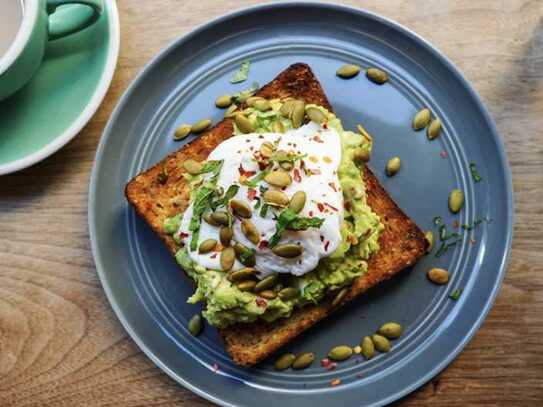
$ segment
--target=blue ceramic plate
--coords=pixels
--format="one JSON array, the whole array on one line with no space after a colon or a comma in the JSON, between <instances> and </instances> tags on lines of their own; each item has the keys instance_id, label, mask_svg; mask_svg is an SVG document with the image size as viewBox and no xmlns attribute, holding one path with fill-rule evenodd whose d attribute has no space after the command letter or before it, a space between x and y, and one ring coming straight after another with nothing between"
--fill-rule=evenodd
<instances>
[{"instance_id":1,"label":"blue ceramic plate","mask_svg":"<svg viewBox=\"0 0 543 407\"><path fill-rule=\"evenodd\" d=\"M325 4L294 3L258 6L221 17L193 31L164 50L143 71L123 97L109 121L98 150L90 187L89 210L90 233L97 269L110 302L127 331L146 354L174 380L218 404L250 406L382 405L405 395L433 377L457 355L480 326L494 300L504 274L512 236L512 193L510 175L502 145L489 115L472 88L447 59L418 36L388 20L361 10ZM214 328L206 327L204 334L194 339L186 330L188 319L201 308L185 303L193 287L152 231L139 219L124 199L123 188L129 179L181 146L170 137L178 124L210 117L217 123L224 113L212 103L218 95L240 91L256 81L263 85L295 61L309 63L322 84L335 110L348 129L362 122L376 141L371 166L394 199L422 229L432 229L434 216L442 216L450 232L455 220L464 225L478 219L493 219L480 224L475 231L466 232L462 242L439 258L428 254L414 268L381 285L285 348L291 352L314 351L321 360L331 347L340 343L354 345L385 321L398 321L406 328L403 337L393 343L393 351L365 362L358 356L340 364L335 371L324 370L318 362L304 371L274 372L272 359L248 370L231 363ZM390 74L390 82L380 87L361 75L347 82L335 76L336 69L346 62L381 67ZM427 106L441 118L445 129L439 139L429 142L423 132L411 131L411 118L420 107ZM455 187L465 190L467 204L458 216L450 215L447 205L448 192ZM426 272L431 267L448 268L452 280L442 288L427 281ZM246 58L252 61L249 80L236 86L227 81ZM403 167L397 176L387 179L382 169L392 155L401 155ZM468 167L474 161L483 180L475 184ZM455 288L463 289L457 302L448 297ZM342 383L332 388L329 382L338 377Z\"/></svg>"}]
</instances>

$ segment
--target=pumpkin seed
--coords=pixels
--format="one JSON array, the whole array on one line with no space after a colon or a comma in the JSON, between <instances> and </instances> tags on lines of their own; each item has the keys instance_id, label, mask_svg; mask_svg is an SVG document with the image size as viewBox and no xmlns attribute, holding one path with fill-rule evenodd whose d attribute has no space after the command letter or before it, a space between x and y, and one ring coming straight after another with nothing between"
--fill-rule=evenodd
<instances>
[{"instance_id":1,"label":"pumpkin seed","mask_svg":"<svg viewBox=\"0 0 543 407\"><path fill-rule=\"evenodd\" d=\"M381 335L375 334L372 336L372 340L375 347L378 351L385 353L390 351L390 343L388 339Z\"/></svg>"},{"instance_id":2,"label":"pumpkin seed","mask_svg":"<svg viewBox=\"0 0 543 407\"><path fill-rule=\"evenodd\" d=\"M253 291L257 283L253 280L246 280L238 283L237 283L236 287L241 291Z\"/></svg>"},{"instance_id":3,"label":"pumpkin seed","mask_svg":"<svg viewBox=\"0 0 543 407\"><path fill-rule=\"evenodd\" d=\"M259 292L259 294L258 295L266 299L274 299L277 297L277 293L275 291L271 290L266 290Z\"/></svg>"},{"instance_id":4,"label":"pumpkin seed","mask_svg":"<svg viewBox=\"0 0 543 407\"><path fill-rule=\"evenodd\" d=\"M188 173L192 175L198 175L202 172L203 167L202 163L192 159L188 159L183 162L183 166Z\"/></svg>"},{"instance_id":5,"label":"pumpkin seed","mask_svg":"<svg viewBox=\"0 0 543 407\"><path fill-rule=\"evenodd\" d=\"M328 358L337 361L341 361L349 359L352 356L353 352L352 348L348 346L342 345L341 346L337 346L332 349L328 354Z\"/></svg>"},{"instance_id":6,"label":"pumpkin seed","mask_svg":"<svg viewBox=\"0 0 543 407\"><path fill-rule=\"evenodd\" d=\"M293 195L290 200L289 207L292 210L296 213L298 213L302 211L305 205L306 201L306 193L303 191L298 191L293 194Z\"/></svg>"},{"instance_id":7,"label":"pumpkin seed","mask_svg":"<svg viewBox=\"0 0 543 407\"><path fill-rule=\"evenodd\" d=\"M464 194L462 190L458 189L453 189L450 194L449 196L449 200L448 201L450 210L454 213L458 213L460 211L464 204Z\"/></svg>"},{"instance_id":8,"label":"pumpkin seed","mask_svg":"<svg viewBox=\"0 0 543 407\"><path fill-rule=\"evenodd\" d=\"M400 158L396 156L396 157L391 158L387 163L386 168L386 174L389 176L394 176L400 169L401 162Z\"/></svg>"},{"instance_id":9,"label":"pumpkin seed","mask_svg":"<svg viewBox=\"0 0 543 407\"><path fill-rule=\"evenodd\" d=\"M248 240L252 243L256 245L260 242L260 235L257 228L256 227L251 221L247 219L243 219L241 224L241 228L242 232Z\"/></svg>"},{"instance_id":10,"label":"pumpkin seed","mask_svg":"<svg viewBox=\"0 0 543 407\"><path fill-rule=\"evenodd\" d=\"M298 128L302 125L305 114L305 104L303 101L299 101L295 103L295 104L292 111L291 118L293 128Z\"/></svg>"},{"instance_id":11,"label":"pumpkin seed","mask_svg":"<svg viewBox=\"0 0 543 407\"><path fill-rule=\"evenodd\" d=\"M245 102L247 106L252 107L255 105L253 104L259 100L263 100L265 99L260 96L252 96L248 98L247 98Z\"/></svg>"},{"instance_id":12,"label":"pumpkin seed","mask_svg":"<svg viewBox=\"0 0 543 407\"><path fill-rule=\"evenodd\" d=\"M200 133L202 132L210 126L212 122L208 119L204 119L199 121L193 125L192 124L191 131L191 132L196 133Z\"/></svg>"},{"instance_id":13,"label":"pumpkin seed","mask_svg":"<svg viewBox=\"0 0 543 407\"><path fill-rule=\"evenodd\" d=\"M361 345L361 352L365 359L369 360L370 359L374 356L375 352L375 347L372 340L369 336L365 336L361 342L360 347Z\"/></svg>"},{"instance_id":14,"label":"pumpkin seed","mask_svg":"<svg viewBox=\"0 0 543 407\"><path fill-rule=\"evenodd\" d=\"M296 244L281 244L283 245L278 245L273 248L272 251L275 255L285 258L295 258L300 256L303 252L303 246Z\"/></svg>"},{"instance_id":15,"label":"pumpkin seed","mask_svg":"<svg viewBox=\"0 0 543 407\"><path fill-rule=\"evenodd\" d=\"M234 247L234 248L236 256L241 263L247 267L253 267L255 264L256 260L254 255L252 256L247 257L243 256L249 249L237 241Z\"/></svg>"},{"instance_id":16,"label":"pumpkin seed","mask_svg":"<svg viewBox=\"0 0 543 407\"><path fill-rule=\"evenodd\" d=\"M315 358L315 354L311 352L307 352L309 353L304 353L300 355L296 358L292 364L292 368L295 369L303 369L308 367L311 365Z\"/></svg>"},{"instance_id":17,"label":"pumpkin seed","mask_svg":"<svg viewBox=\"0 0 543 407\"><path fill-rule=\"evenodd\" d=\"M431 113L429 109L425 108L416 113L416 114L413 119L412 124L413 130L418 131L426 127L427 127L430 122L431 118Z\"/></svg>"},{"instance_id":18,"label":"pumpkin seed","mask_svg":"<svg viewBox=\"0 0 543 407\"><path fill-rule=\"evenodd\" d=\"M229 118L234 116L234 112L238 109L238 106L235 104L233 104L228 107L229 108L225 111L224 116L225 118Z\"/></svg>"},{"instance_id":19,"label":"pumpkin seed","mask_svg":"<svg viewBox=\"0 0 543 407\"><path fill-rule=\"evenodd\" d=\"M212 226L220 226L220 224L215 221L211 216L211 214L210 212L206 212L202 217L206 223L207 223Z\"/></svg>"},{"instance_id":20,"label":"pumpkin seed","mask_svg":"<svg viewBox=\"0 0 543 407\"><path fill-rule=\"evenodd\" d=\"M256 272L256 269L249 267L241 269L240 270L231 272L228 276L228 280L234 282L246 280L255 276Z\"/></svg>"},{"instance_id":21,"label":"pumpkin seed","mask_svg":"<svg viewBox=\"0 0 543 407\"><path fill-rule=\"evenodd\" d=\"M174 140L179 141L183 139L189 135L191 131L191 125L189 124L183 124L176 128L176 129L173 136Z\"/></svg>"},{"instance_id":22,"label":"pumpkin seed","mask_svg":"<svg viewBox=\"0 0 543 407\"><path fill-rule=\"evenodd\" d=\"M266 158L270 158L272 156L274 148L273 144L270 142L265 142L261 144L259 151L262 156Z\"/></svg>"},{"instance_id":23,"label":"pumpkin seed","mask_svg":"<svg viewBox=\"0 0 543 407\"><path fill-rule=\"evenodd\" d=\"M264 200L270 205L280 207L285 207L290 204L289 203L289 199L287 195L281 191L273 190L267 190L263 195Z\"/></svg>"},{"instance_id":24,"label":"pumpkin seed","mask_svg":"<svg viewBox=\"0 0 543 407\"><path fill-rule=\"evenodd\" d=\"M387 338L388 339L396 339L400 337L403 331L403 329L401 325L395 322L389 322L384 324L378 329L378 333Z\"/></svg>"},{"instance_id":25,"label":"pumpkin seed","mask_svg":"<svg viewBox=\"0 0 543 407\"><path fill-rule=\"evenodd\" d=\"M298 289L297 289L293 287L286 287L279 291L278 295L280 299L285 300L290 300L294 299L298 297L299 293Z\"/></svg>"},{"instance_id":26,"label":"pumpkin seed","mask_svg":"<svg viewBox=\"0 0 543 407\"><path fill-rule=\"evenodd\" d=\"M215 222L217 225L221 225L226 226L229 224L229 214L224 211L215 211L210 214L210 216L211 220Z\"/></svg>"},{"instance_id":27,"label":"pumpkin seed","mask_svg":"<svg viewBox=\"0 0 543 407\"><path fill-rule=\"evenodd\" d=\"M219 231L219 235L221 244L226 247L230 246L230 244L233 234L233 229L227 226L221 226L220 230Z\"/></svg>"},{"instance_id":28,"label":"pumpkin seed","mask_svg":"<svg viewBox=\"0 0 543 407\"><path fill-rule=\"evenodd\" d=\"M368 147L364 146L362 147L356 148L353 153L353 160L356 162L361 163L365 163L369 161L370 159L370 151Z\"/></svg>"},{"instance_id":29,"label":"pumpkin seed","mask_svg":"<svg viewBox=\"0 0 543 407\"><path fill-rule=\"evenodd\" d=\"M306 110L306 114L307 114L310 120L316 123L321 124L325 121L326 121L326 117L323 112L319 109L315 107L311 107Z\"/></svg>"},{"instance_id":30,"label":"pumpkin seed","mask_svg":"<svg viewBox=\"0 0 543 407\"><path fill-rule=\"evenodd\" d=\"M235 252L233 248L231 247L227 247L221 251L220 257L220 261L221 269L225 271L229 271L233 266L235 261Z\"/></svg>"},{"instance_id":31,"label":"pumpkin seed","mask_svg":"<svg viewBox=\"0 0 543 407\"><path fill-rule=\"evenodd\" d=\"M253 104L252 107L262 112L263 112L267 111L271 109L271 106L269 102L265 99L258 99L260 100L256 100Z\"/></svg>"},{"instance_id":32,"label":"pumpkin seed","mask_svg":"<svg viewBox=\"0 0 543 407\"><path fill-rule=\"evenodd\" d=\"M225 108L229 107L232 103L232 96L228 94L224 94L226 95L219 96L216 100L215 103L216 107L221 108Z\"/></svg>"},{"instance_id":33,"label":"pumpkin seed","mask_svg":"<svg viewBox=\"0 0 543 407\"><path fill-rule=\"evenodd\" d=\"M188 327L189 332L194 336L198 336L201 332L203 328L203 322L201 316L202 315L196 314L189 320Z\"/></svg>"},{"instance_id":34,"label":"pumpkin seed","mask_svg":"<svg viewBox=\"0 0 543 407\"><path fill-rule=\"evenodd\" d=\"M439 118L435 118L430 124L427 130L427 137L430 141L438 137L441 131L441 126L442 128L441 122Z\"/></svg>"},{"instance_id":35,"label":"pumpkin seed","mask_svg":"<svg viewBox=\"0 0 543 407\"><path fill-rule=\"evenodd\" d=\"M292 179L289 173L281 170L277 170L271 172L264 177L264 180L269 184L278 187L287 187L292 183Z\"/></svg>"},{"instance_id":36,"label":"pumpkin seed","mask_svg":"<svg viewBox=\"0 0 543 407\"><path fill-rule=\"evenodd\" d=\"M369 79L373 82L381 85L388 81L388 76L386 72L380 69L376 68L368 68L366 71L366 75L368 79Z\"/></svg>"},{"instance_id":37,"label":"pumpkin seed","mask_svg":"<svg viewBox=\"0 0 543 407\"><path fill-rule=\"evenodd\" d=\"M215 248L217 244L217 240L213 239L206 239L199 245L198 252L201 254L205 254L210 252Z\"/></svg>"},{"instance_id":38,"label":"pumpkin seed","mask_svg":"<svg viewBox=\"0 0 543 407\"><path fill-rule=\"evenodd\" d=\"M427 247L427 253L431 252L433 249L435 242L433 231L429 230L425 232L425 238L428 244Z\"/></svg>"},{"instance_id":39,"label":"pumpkin seed","mask_svg":"<svg viewBox=\"0 0 543 407\"><path fill-rule=\"evenodd\" d=\"M331 305L333 308L339 305L345 297L347 294L349 290L349 287L343 287L334 298L331 304Z\"/></svg>"},{"instance_id":40,"label":"pumpkin seed","mask_svg":"<svg viewBox=\"0 0 543 407\"><path fill-rule=\"evenodd\" d=\"M293 363L296 358L296 356L292 353L287 353L282 355L275 361L274 366L275 370L284 370L290 367Z\"/></svg>"},{"instance_id":41,"label":"pumpkin seed","mask_svg":"<svg viewBox=\"0 0 543 407\"><path fill-rule=\"evenodd\" d=\"M250 207L246 202L235 199L230 200L230 207L231 207L234 214L240 217L245 218L250 218L252 215L252 211Z\"/></svg>"},{"instance_id":42,"label":"pumpkin seed","mask_svg":"<svg viewBox=\"0 0 543 407\"><path fill-rule=\"evenodd\" d=\"M275 273L270 275L258 282L254 289L255 292L258 292L262 291L267 290L276 285L278 281L279 277L278 277L277 273Z\"/></svg>"},{"instance_id":43,"label":"pumpkin seed","mask_svg":"<svg viewBox=\"0 0 543 407\"><path fill-rule=\"evenodd\" d=\"M245 116L241 114L238 114L234 116L235 123L239 130L243 133L253 133L255 128L251 120L249 119Z\"/></svg>"},{"instance_id":44,"label":"pumpkin seed","mask_svg":"<svg viewBox=\"0 0 543 407\"><path fill-rule=\"evenodd\" d=\"M285 162L281 162L279 165L283 170L288 171L292 170L293 166L293 163L288 161L283 161Z\"/></svg>"},{"instance_id":45,"label":"pumpkin seed","mask_svg":"<svg viewBox=\"0 0 543 407\"><path fill-rule=\"evenodd\" d=\"M433 268L428 271L427 275L429 279L429 280L438 285L443 285L447 283L449 279L449 275L447 270L439 268Z\"/></svg>"},{"instance_id":46,"label":"pumpkin seed","mask_svg":"<svg viewBox=\"0 0 543 407\"><path fill-rule=\"evenodd\" d=\"M284 133L285 131L285 129L281 121L277 120L273 122L271 126L272 132L277 133Z\"/></svg>"},{"instance_id":47,"label":"pumpkin seed","mask_svg":"<svg viewBox=\"0 0 543 407\"><path fill-rule=\"evenodd\" d=\"M361 68L357 65L351 64L346 64L342 66L336 71L336 75L340 77L345 79L349 79L354 77L359 74Z\"/></svg>"},{"instance_id":48,"label":"pumpkin seed","mask_svg":"<svg viewBox=\"0 0 543 407\"><path fill-rule=\"evenodd\" d=\"M284 117L289 118L290 118L294 107L295 106L297 101L295 100L287 100L289 101L285 101L279 110L279 111Z\"/></svg>"}]
</instances>

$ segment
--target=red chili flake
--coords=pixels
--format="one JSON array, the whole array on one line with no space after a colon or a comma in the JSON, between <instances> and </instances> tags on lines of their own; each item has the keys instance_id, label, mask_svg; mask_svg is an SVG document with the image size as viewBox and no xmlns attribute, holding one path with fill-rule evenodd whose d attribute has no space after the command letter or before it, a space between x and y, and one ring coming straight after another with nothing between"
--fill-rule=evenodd
<instances>
[{"instance_id":1,"label":"red chili flake","mask_svg":"<svg viewBox=\"0 0 543 407\"><path fill-rule=\"evenodd\" d=\"M323 123L323 125L322 125L324 129L328 129L327 123L325 123L327 122Z\"/></svg>"},{"instance_id":2,"label":"red chili flake","mask_svg":"<svg viewBox=\"0 0 543 407\"><path fill-rule=\"evenodd\" d=\"M318 143L324 143L324 142L320 137L319 135L315 135L313 138L314 141Z\"/></svg>"},{"instance_id":3,"label":"red chili flake","mask_svg":"<svg viewBox=\"0 0 543 407\"><path fill-rule=\"evenodd\" d=\"M334 182L329 182L328 184L336 193L337 191L337 187L336 187Z\"/></svg>"},{"instance_id":4,"label":"red chili flake","mask_svg":"<svg viewBox=\"0 0 543 407\"><path fill-rule=\"evenodd\" d=\"M440 157L444 159L447 158L447 154L445 150L441 150L440 153Z\"/></svg>"},{"instance_id":5,"label":"red chili flake","mask_svg":"<svg viewBox=\"0 0 543 407\"><path fill-rule=\"evenodd\" d=\"M243 168L241 164L240 163L238 170L241 176L249 177L254 175L257 173L254 171L247 171Z\"/></svg>"},{"instance_id":6,"label":"red chili flake","mask_svg":"<svg viewBox=\"0 0 543 407\"><path fill-rule=\"evenodd\" d=\"M459 228L460 225L458 220L454 220L452 223L453 227L455 228Z\"/></svg>"},{"instance_id":7,"label":"red chili flake","mask_svg":"<svg viewBox=\"0 0 543 407\"><path fill-rule=\"evenodd\" d=\"M300 172L296 167L293 171L294 179L297 182L301 182L301 176Z\"/></svg>"},{"instance_id":8,"label":"red chili flake","mask_svg":"<svg viewBox=\"0 0 543 407\"><path fill-rule=\"evenodd\" d=\"M217 373L219 369L219 365L216 363L214 363L212 367L214 372Z\"/></svg>"},{"instance_id":9,"label":"red chili flake","mask_svg":"<svg viewBox=\"0 0 543 407\"><path fill-rule=\"evenodd\" d=\"M215 259L217 257L218 253L215 253L210 256L211 259Z\"/></svg>"},{"instance_id":10,"label":"red chili flake","mask_svg":"<svg viewBox=\"0 0 543 407\"><path fill-rule=\"evenodd\" d=\"M355 376L360 379L364 377L363 376L361 373L359 373Z\"/></svg>"},{"instance_id":11,"label":"red chili flake","mask_svg":"<svg viewBox=\"0 0 543 407\"><path fill-rule=\"evenodd\" d=\"M269 243L267 240L261 240L258 246L258 249L264 249L268 247Z\"/></svg>"},{"instance_id":12,"label":"red chili flake","mask_svg":"<svg viewBox=\"0 0 543 407\"><path fill-rule=\"evenodd\" d=\"M325 202L324 205L328 206L328 207L337 212L338 210L338 209L331 205Z\"/></svg>"},{"instance_id":13,"label":"red chili flake","mask_svg":"<svg viewBox=\"0 0 543 407\"><path fill-rule=\"evenodd\" d=\"M256 303L258 307L262 307L260 308L266 307L267 303L266 300L260 297L257 297L255 300Z\"/></svg>"},{"instance_id":14,"label":"red chili flake","mask_svg":"<svg viewBox=\"0 0 543 407\"><path fill-rule=\"evenodd\" d=\"M332 371L336 369L337 365L337 363L335 362L331 362L333 363L330 363L326 369L330 371Z\"/></svg>"},{"instance_id":15,"label":"red chili flake","mask_svg":"<svg viewBox=\"0 0 543 407\"><path fill-rule=\"evenodd\" d=\"M330 241L326 241L325 245L324 246L325 251L327 252L328 250L329 245Z\"/></svg>"},{"instance_id":16,"label":"red chili flake","mask_svg":"<svg viewBox=\"0 0 543 407\"><path fill-rule=\"evenodd\" d=\"M341 382L342 381L338 378L331 380L330 382L330 386L333 387L334 387L340 384Z\"/></svg>"},{"instance_id":17,"label":"red chili flake","mask_svg":"<svg viewBox=\"0 0 543 407\"><path fill-rule=\"evenodd\" d=\"M317 207L320 212L323 212L324 210L325 209L323 204L319 202L318 204L317 202Z\"/></svg>"},{"instance_id":18,"label":"red chili flake","mask_svg":"<svg viewBox=\"0 0 543 407\"><path fill-rule=\"evenodd\" d=\"M330 364L331 363L329 359L327 358L325 358L321 360L321 366L325 368L327 368Z\"/></svg>"},{"instance_id":19,"label":"red chili flake","mask_svg":"<svg viewBox=\"0 0 543 407\"><path fill-rule=\"evenodd\" d=\"M309 211L309 217L313 217L313 211Z\"/></svg>"},{"instance_id":20,"label":"red chili flake","mask_svg":"<svg viewBox=\"0 0 543 407\"><path fill-rule=\"evenodd\" d=\"M180 232L179 235L180 238L185 238L189 236L189 234L182 232Z\"/></svg>"},{"instance_id":21,"label":"red chili flake","mask_svg":"<svg viewBox=\"0 0 543 407\"><path fill-rule=\"evenodd\" d=\"M250 201L254 200L256 196L257 192L256 189L252 188L250 188L249 190L248 188L247 196Z\"/></svg>"}]
</instances>

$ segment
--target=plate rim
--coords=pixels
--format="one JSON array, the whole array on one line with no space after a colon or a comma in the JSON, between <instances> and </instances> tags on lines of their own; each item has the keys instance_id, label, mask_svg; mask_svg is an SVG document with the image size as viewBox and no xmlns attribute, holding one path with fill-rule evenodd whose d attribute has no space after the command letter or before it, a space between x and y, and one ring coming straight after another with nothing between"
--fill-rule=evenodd
<instances>
[{"instance_id":1,"label":"plate rim","mask_svg":"<svg viewBox=\"0 0 543 407\"><path fill-rule=\"evenodd\" d=\"M224 406L236 406L206 392L174 372L147 347L144 342L134 331L118 305L112 292L106 281L106 277L101 262L96 236L94 210L99 162L111 134L110 130L120 113L121 109L144 77L155 65L159 64L172 49L212 26L232 18L251 12L256 12L277 7L310 7L335 9L370 18L384 25L401 31L440 60L451 73L457 77L479 109L495 140L498 154L498 158L504 171L504 180L507 198L506 203L508 208L505 226L507 233L505 241L505 250L499 263L499 270L490 293L478 317L463 340L438 364L410 384L372 405L384 405L397 400L413 392L438 374L452 362L471 340L481 326L495 302L510 261L514 221L514 198L511 172L504 145L493 119L478 93L455 65L434 45L410 29L393 20L371 11L357 7L320 1L293 1L285 3L266 3L240 8L206 21L170 42L145 64L119 99L103 131L97 150L90 180L88 204L88 224L92 252L98 275L109 302L121 324L143 353L164 372L179 384L208 400Z\"/></svg>"},{"instance_id":2,"label":"plate rim","mask_svg":"<svg viewBox=\"0 0 543 407\"><path fill-rule=\"evenodd\" d=\"M117 64L120 46L120 24L118 10L115 0L104 0L108 11L108 28L109 32L108 53L106 59L106 63L98 84L87 104L76 119L72 122L66 130L40 149L24 157L0 165L0 176L16 172L31 166L43 160L56 152L77 136L84 126L89 122L100 106L109 88L113 78Z\"/></svg>"}]
</instances>

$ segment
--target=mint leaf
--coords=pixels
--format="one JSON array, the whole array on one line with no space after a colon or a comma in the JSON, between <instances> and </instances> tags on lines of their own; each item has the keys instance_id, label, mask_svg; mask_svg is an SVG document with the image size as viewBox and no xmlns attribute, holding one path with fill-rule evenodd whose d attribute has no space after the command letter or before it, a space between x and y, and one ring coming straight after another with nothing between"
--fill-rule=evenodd
<instances>
[{"instance_id":1,"label":"mint leaf","mask_svg":"<svg viewBox=\"0 0 543 407\"><path fill-rule=\"evenodd\" d=\"M198 191L193 204L193 213L189 225L189 230L192 234L190 245L190 250L192 251L196 250L198 242L199 232L201 221L201 217L205 210L210 207L211 197L215 191L214 189L206 186L202 186Z\"/></svg>"},{"instance_id":2,"label":"mint leaf","mask_svg":"<svg viewBox=\"0 0 543 407\"><path fill-rule=\"evenodd\" d=\"M244 81L247 80L249 72L250 65L250 61L248 60L244 60L246 61L243 61L238 71L234 74L230 80L231 83L239 83Z\"/></svg>"},{"instance_id":3,"label":"mint leaf","mask_svg":"<svg viewBox=\"0 0 543 407\"><path fill-rule=\"evenodd\" d=\"M269 247L272 248L279 242L285 229L296 230L305 230L311 227L318 228L324 223L324 219L318 218L310 218L298 216L292 209L288 208L281 212L276 222L276 230L269 243Z\"/></svg>"},{"instance_id":4,"label":"mint leaf","mask_svg":"<svg viewBox=\"0 0 543 407\"><path fill-rule=\"evenodd\" d=\"M258 82L253 82L252 86L249 88L245 90L239 92L232 95L232 99L234 103L239 104L243 102L249 97L253 95L258 91L259 87L259 86Z\"/></svg>"},{"instance_id":5,"label":"mint leaf","mask_svg":"<svg viewBox=\"0 0 543 407\"><path fill-rule=\"evenodd\" d=\"M287 228L290 230L305 230L311 227L316 228L320 228L324 222L324 219L315 217L311 218L307 217L298 217L289 223Z\"/></svg>"},{"instance_id":6,"label":"mint leaf","mask_svg":"<svg viewBox=\"0 0 543 407\"><path fill-rule=\"evenodd\" d=\"M265 177L270 171L269 169L264 169L256 175L251 179L247 181L243 184L249 187L254 188L258 185L258 183L264 179Z\"/></svg>"}]
</instances>

